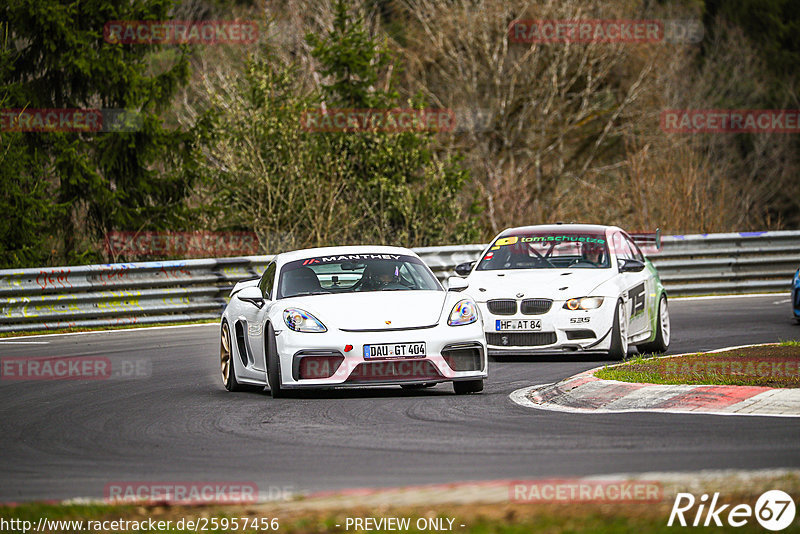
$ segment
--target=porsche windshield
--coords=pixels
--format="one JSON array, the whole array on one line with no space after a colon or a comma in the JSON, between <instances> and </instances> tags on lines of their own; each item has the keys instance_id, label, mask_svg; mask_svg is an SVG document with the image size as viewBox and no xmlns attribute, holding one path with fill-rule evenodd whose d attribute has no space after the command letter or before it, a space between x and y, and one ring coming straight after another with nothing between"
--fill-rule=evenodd
<instances>
[{"instance_id":1,"label":"porsche windshield","mask_svg":"<svg viewBox=\"0 0 800 534\"><path fill-rule=\"evenodd\" d=\"M479 262L477 271L520 269L606 268L610 268L608 243L603 232L550 232L546 233L533 233L505 236L498 238Z\"/></svg>"},{"instance_id":2,"label":"porsche windshield","mask_svg":"<svg viewBox=\"0 0 800 534\"><path fill-rule=\"evenodd\" d=\"M279 285L278 298L320 294L382 291L433 290L443 290L438 281L420 259L413 256L390 254L345 254L341 255L310 258L290 262L282 267Z\"/></svg>"}]
</instances>

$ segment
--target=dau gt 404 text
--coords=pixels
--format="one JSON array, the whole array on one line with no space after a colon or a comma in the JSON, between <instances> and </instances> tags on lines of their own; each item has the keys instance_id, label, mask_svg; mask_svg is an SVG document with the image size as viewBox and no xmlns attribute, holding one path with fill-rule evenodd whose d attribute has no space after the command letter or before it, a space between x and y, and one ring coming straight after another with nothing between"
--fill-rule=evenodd
<instances>
[{"instance_id":1,"label":"dau gt 404 text","mask_svg":"<svg viewBox=\"0 0 800 534\"><path fill-rule=\"evenodd\" d=\"M260 278L240 282L234 287L221 321L220 361L222 381L229 391L248 386L268 386L274 398L291 388L322 388L396 384L408 388L419 388L452 381L456 394L480 392L486 377L486 352L480 310L469 296L453 291L446 291L421 259L409 249L380 246L351 246L302 250L276 255ZM458 278L453 289L464 289L465 283Z\"/></svg>"},{"instance_id":2,"label":"dau gt 404 text","mask_svg":"<svg viewBox=\"0 0 800 534\"><path fill-rule=\"evenodd\" d=\"M455 272L467 276L469 291L483 313L489 354L530 354L540 352L602 352L620 359L626 355L629 345L636 345L641 352L662 352L668 349L670 338L670 323L667 297L656 270L630 235L617 227L593 225L556 224L507 229L497 236L478 261L459 265Z\"/></svg>"}]
</instances>

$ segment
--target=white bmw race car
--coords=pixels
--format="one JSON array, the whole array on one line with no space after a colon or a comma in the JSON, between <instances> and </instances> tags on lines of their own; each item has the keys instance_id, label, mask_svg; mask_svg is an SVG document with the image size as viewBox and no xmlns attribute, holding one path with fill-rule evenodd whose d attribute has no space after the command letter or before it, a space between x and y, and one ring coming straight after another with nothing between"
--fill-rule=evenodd
<instances>
[{"instance_id":1,"label":"white bmw race car","mask_svg":"<svg viewBox=\"0 0 800 534\"><path fill-rule=\"evenodd\" d=\"M456 272L467 277L470 292L483 313L489 355L532 354L542 352L599 352L620 359L627 354L629 345L636 345L640 352L665 352L670 343L670 322L667 297L656 270L631 236L621 229L613 226L557 224L507 229L497 236L478 261L459 265Z\"/></svg>"},{"instance_id":2,"label":"white bmw race car","mask_svg":"<svg viewBox=\"0 0 800 534\"><path fill-rule=\"evenodd\" d=\"M472 299L462 293L445 290L427 266L412 251L403 248L379 246L349 246L302 250L276 255L260 278L240 282L232 289L230 301L222 314L220 352L221 377L226 389L233 391L248 386L267 386L275 398L288 389L398 384L406 388L420 388L451 381L457 394L480 392L487 374L486 350L480 312ZM454 289L464 289L463 281L457 278Z\"/></svg>"}]
</instances>

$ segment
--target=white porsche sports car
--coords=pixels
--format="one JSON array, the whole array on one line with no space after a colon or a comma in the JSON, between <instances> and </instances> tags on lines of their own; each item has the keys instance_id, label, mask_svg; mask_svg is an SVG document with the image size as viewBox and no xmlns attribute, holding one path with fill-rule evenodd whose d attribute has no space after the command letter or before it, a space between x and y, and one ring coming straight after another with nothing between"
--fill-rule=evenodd
<instances>
[{"instance_id":1,"label":"white porsche sports car","mask_svg":"<svg viewBox=\"0 0 800 534\"><path fill-rule=\"evenodd\" d=\"M451 381L457 394L481 392L487 374L486 351L480 312L472 298L457 291L465 288L464 280L456 278L451 291L446 291L421 259L409 249L381 246L349 246L300 250L277 255L259 278L238 282L232 290L221 320L220 364L223 384L230 392L248 386L268 386L274 398L291 388L322 388L396 384L408 388L420 388Z\"/></svg>"},{"instance_id":2,"label":"white porsche sports car","mask_svg":"<svg viewBox=\"0 0 800 534\"><path fill-rule=\"evenodd\" d=\"M489 355L549 353L601 352L617 359L627 355L629 345L636 345L640 352L665 352L670 342L670 322L667 297L656 270L630 235L618 227L593 225L555 224L506 229L497 236L478 261L459 265L456 274L467 275L469 291L483 313Z\"/></svg>"}]
</instances>

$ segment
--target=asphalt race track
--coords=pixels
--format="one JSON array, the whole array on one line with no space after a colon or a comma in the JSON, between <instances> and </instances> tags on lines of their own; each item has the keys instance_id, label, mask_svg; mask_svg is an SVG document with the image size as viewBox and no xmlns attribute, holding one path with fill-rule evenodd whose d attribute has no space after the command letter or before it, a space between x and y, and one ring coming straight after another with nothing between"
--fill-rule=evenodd
<instances>
[{"instance_id":1,"label":"asphalt race track","mask_svg":"<svg viewBox=\"0 0 800 534\"><path fill-rule=\"evenodd\" d=\"M525 386L552 382L609 362L577 357L544 357L490 361L489 377L483 395L455 397L449 384L416 393L393 388L301 393L291 398L274 400L262 392L228 394L220 383L218 365L218 334L216 325L0 340L0 357L55 356L94 356L110 358L114 367L138 362L140 374L151 374L146 378L68 381L0 381L0 502L78 497L102 499L105 484L124 481L254 481L262 492L277 488L305 491L360 487L391 486L488 479L515 479L631 472L800 467L800 418L654 414L581 415L525 409L509 401L508 393ZM792 324L788 295L675 301L671 302L674 353L800 338L800 325Z\"/></svg>"}]
</instances>

